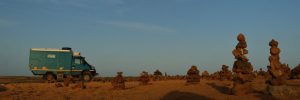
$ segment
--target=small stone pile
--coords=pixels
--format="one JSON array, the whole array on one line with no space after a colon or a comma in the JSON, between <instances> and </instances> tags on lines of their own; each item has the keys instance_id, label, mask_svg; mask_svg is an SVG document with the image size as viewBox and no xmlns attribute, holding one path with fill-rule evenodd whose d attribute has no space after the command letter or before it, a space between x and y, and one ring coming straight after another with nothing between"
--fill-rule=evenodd
<instances>
[{"instance_id":1,"label":"small stone pile","mask_svg":"<svg viewBox=\"0 0 300 100\"><path fill-rule=\"evenodd\" d=\"M55 83L55 87L59 88L57 87L62 87L64 86L60 83Z\"/></svg>"},{"instance_id":2,"label":"small stone pile","mask_svg":"<svg viewBox=\"0 0 300 100\"><path fill-rule=\"evenodd\" d=\"M122 72L117 72L117 76L114 78L113 78L112 82L111 82L114 89L125 89L125 80L122 75L124 73Z\"/></svg>"},{"instance_id":3,"label":"small stone pile","mask_svg":"<svg viewBox=\"0 0 300 100\"><path fill-rule=\"evenodd\" d=\"M70 85L70 83L75 83L75 81L73 79L72 75L66 75L68 76L64 79L64 83L63 84L59 82L55 83L55 87L59 88L60 87L69 87ZM70 88L74 89L81 88L81 89L85 89L86 87L85 83L83 82L85 81L81 81L75 84L75 85Z\"/></svg>"},{"instance_id":4,"label":"small stone pile","mask_svg":"<svg viewBox=\"0 0 300 100\"><path fill-rule=\"evenodd\" d=\"M292 68L291 75L292 79L300 79L300 64L297 66L293 69Z\"/></svg>"},{"instance_id":5,"label":"small stone pile","mask_svg":"<svg viewBox=\"0 0 300 100\"><path fill-rule=\"evenodd\" d=\"M233 85L232 91L231 89L232 94L237 95L244 95L251 92L252 91L252 87L250 82L254 79L253 70L252 64L249 62L247 61L249 60L246 56L247 53L248 55L247 45L245 36L241 33L240 33L237 38L238 42L239 41L235 48L232 52L236 60L233 65L232 71L234 72Z\"/></svg>"},{"instance_id":6,"label":"small stone pile","mask_svg":"<svg viewBox=\"0 0 300 100\"><path fill-rule=\"evenodd\" d=\"M199 71L197 68L198 67L194 65L192 66L191 67L188 71L187 74L187 83L199 83L200 82L200 78Z\"/></svg>"},{"instance_id":7,"label":"small stone pile","mask_svg":"<svg viewBox=\"0 0 300 100\"><path fill-rule=\"evenodd\" d=\"M267 79L271 76L267 73L269 72L264 71L261 67L258 72L257 70L257 78L260 78Z\"/></svg>"},{"instance_id":8,"label":"small stone pile","mask_svg":"<svg viewBox=\"0 0 300 100\"><path fill-rule=\"evenodd\" d=\"M258 76L265 76L266 72L262 70L262 69L261 67L257 73Z\"/></svg>"},{"instance_id":9,"label":"small stone pile","mask_svg":"<svg viewBox=\"0 0 300 100\"><path fill-rule=\"evenodd\" d=\"M206 80L210 79L210 78L209 74L207 70L203 71L205 72L202 72L201 78L204 79L208 79Z\"/></svg>"},{"instance_id":10,"label":"small stone pile","mask_svg":"<svg viewBox=\"0 0 300 100\"><path fill-rule=\"evenodd\" d=\"M64 81L64 86L68 87L71 82L74 83L75 83L73 79L72 75L68 75Z\"/></svg>"},{"instance_id":11,"label":"small stone pile","mask_svg":"<svg viewBox=\"0 0 300 100\"><path fill-rule=\"evenodd\" d=\"M86 89L86 85L85 85L84 81L80 81L80 82L76 84L71 88L74 89L78 89L76 88L82 89Z\"/></svg>"},{"instance_id":12,"label":"small stone pile","mask_svg":"<svg viewBox=\"0 0 300 100\"><path fill-rule=\"evenodd\" d=\"M148 74L148 72L144 71L140 74L139 81L140 81L140 85L148 85L150 80L150 78Z\"/></svg>"},{"instance_id":13,"label":"small stone pile","mask_svg":"<svg viewBox=\"0 0 300 100\"><path fill-rule=\"evenodd\" d=\"M162 71L161 73L158 69L154 72L153 76L154 75L153 81L159 80L157 81L162 80Z\"/></svg>"},{"instance_id":14,"label":"small stone pile","mask_svg":"<svg viewBox=\"0 0 300 100\"><path fill-rule=\"evenodd\" d=\"M230 67L226 65L222 65L222 69L219 74L220 74L220 80L232 80L232 73L228 68Z\"/></svg>"},{"instance_id":15,"label":"small stone pile","mask_svg":"<svg viewBox=\"0 0 300 100\"><path fill-rule=\"evenodd\" d=\"M210 75L210 79L215 80L219 80L221 76L220 75L220 71L217 71L215 72Z\"/></svg>"}]
</instances>

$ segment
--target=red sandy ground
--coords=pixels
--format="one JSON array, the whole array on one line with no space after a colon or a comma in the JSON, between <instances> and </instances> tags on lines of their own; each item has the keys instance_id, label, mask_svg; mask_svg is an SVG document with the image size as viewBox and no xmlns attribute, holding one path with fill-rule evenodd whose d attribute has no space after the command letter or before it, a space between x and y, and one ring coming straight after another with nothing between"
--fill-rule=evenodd
<instances>
[{"instance_id":1,"label":"red sandy ground","mask_svg":"<svg viewBox=\"0 0 300 100\"><path fill-rule=\"evenodd\" d=\"M184 80L153 81L151 81L151 85L142 86L137 82L126 82L126 90L114 90L109 82L104 83L102 82L92 82L86 83L87 89L72 89L71 87L76 84L72 84L68 87L61 87L57 88L54 83L18 83L2 84L8 90L0 92L0 99L3 100L216 100L253 100L268 99L269 97L264 94L266 86L265 81L261 79L257 79L253 82L254 92L250 94L242 96L238 96L230 95L229 93L232 86L232 82L228 81L205 80L201 80L200 84L186 85ZM300 80L289 80L289 86L295 89L299 94L300 88ZM296 97L291 99L297 99Z\"/></svg>"}]
</instances>

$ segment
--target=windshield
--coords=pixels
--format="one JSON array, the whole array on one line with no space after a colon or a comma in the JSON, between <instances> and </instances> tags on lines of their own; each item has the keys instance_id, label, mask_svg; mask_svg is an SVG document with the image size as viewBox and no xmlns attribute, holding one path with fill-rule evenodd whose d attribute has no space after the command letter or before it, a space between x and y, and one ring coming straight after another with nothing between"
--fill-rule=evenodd
<instances>
[{"instance_id":1,"label":"windshield","mask_svg":"<svg viewBox=\"0 0 300 100\"><path fill-rule=\"evenodd\" d=\"M95 69L94 66L90 65L84 58L82 59L85 65L86 63L91 69Z\"/></svg>"},{"instance_id":2,"label":"windshield","mask_svg":"<svg viewBox=\"0 0 300 100\"><path fill-rule=\"evenodd\" d=\"M90 67L90 69L95 69L94 66L90 65L85 59L85 57L77 56L78 57L73 57L75 58L74 61L75 64L79 64L86 65Z\"/></svg>"}]
</instances>

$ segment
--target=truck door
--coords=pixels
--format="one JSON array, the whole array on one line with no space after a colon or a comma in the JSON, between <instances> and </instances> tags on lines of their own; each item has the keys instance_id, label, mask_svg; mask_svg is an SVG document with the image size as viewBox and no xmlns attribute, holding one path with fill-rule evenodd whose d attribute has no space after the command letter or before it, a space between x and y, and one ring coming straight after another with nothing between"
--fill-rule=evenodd
<instances>
[{"instance_id":1,"label":"truck door","mask_svg":"<svg viewBox=\"0 0 300 100\"><path fill-rule=\"evenodd\" d=\"M73 64L71 71L73 76L74 75L80 75L82 70L82 66L83 68L82 64L83 62L81 58L77 57L75 58L74 59L74 66Z\"/></svg>"}]
</instances>

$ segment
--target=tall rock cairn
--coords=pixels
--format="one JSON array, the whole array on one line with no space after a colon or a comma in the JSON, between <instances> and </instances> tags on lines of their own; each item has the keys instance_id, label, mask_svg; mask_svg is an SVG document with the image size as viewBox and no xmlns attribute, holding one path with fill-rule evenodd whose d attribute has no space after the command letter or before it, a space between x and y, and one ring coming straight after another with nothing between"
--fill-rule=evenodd
<instances>
[{"instance_id":1,"label":"tall rock cairn","mask_svg":"<svg viewBox=\"0 0 300 100\"><path fill-rule=\"evenodd\" d=\"M300 94L292 87L290 87L286 85L286 81L290 78L291 71L287 64L283 64L280 62L280 58L279 53L280 55L280 50L278 47L278 43L276 40L272 39L269 43L270 48L270 52L269 61L270 65L268 67L268 72L271 76L271 77L267 82L268 84L266 89L267 89L268 94L272 96L277 99L282 99L282 97L287 97L285 96L292 97L296 97Z\"/></svg>"},{"instance_id":2,"label":"tall rock cairn","mask_svg":"<svg viewBox=\"0 0 300 100\"><path fill-rule=\"evenodd\" d=\"M269 42L269 46L271 47L270 50L269 63L271 64L268 66L268 70L269 74L273 77L269 80L269 84L272 85L276 85L274 86L281 85L285 84L286 79L289 77L290 70L288 66L289 65L283 64L281 64L280 59L280 55L279 57L280 51L280 49L278 47L278 41L277 41L273 39Z\"/></svg>"},{"instance_id":3,"label":"tall rock cairn","mask_svg":"<svg viewBox=\"0 0 300 100\"><path fill-rule=\"evenodd\" d=\"M247 45L245 36L241 33L237 36L238 43L235 48L232 52L236 60L233 65L232 71L234 72L234 76L233 81L234 84L232 89L231 91L233 95L244 95L249 93L252 91L252 87L250 82L254 79L253 72L253 68L250 62L247 61L249 60L246 56L247 53L248 55Z\"/></svg>"},{"instance_id":4,"label":"tall rock cairn","mask_svg":"<svg viewBox=\"0 0 300 100\"><path fill-rule=\"evenodd\" d=\"M251 63L247 61L249 61L249 60L246 56L247 53L248 55L247 45L245 36L241 33L240 33L237 38L238 42L239 41L237 45L236 46L236 47L232 52L235 57L236 61L234 63L232 71L236 74L237 74L237 78L239 79L236 79L243 82L246 81L251 81L252 78L244 76L244 75L248 75L247 76L253 73L253 67ZM239 75L243 75L243 77L239 77Z\"/></svg>"}]
</instances>

